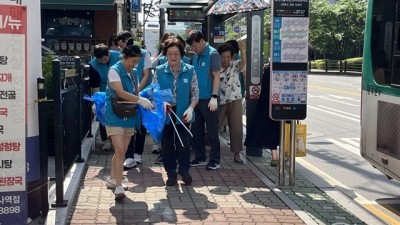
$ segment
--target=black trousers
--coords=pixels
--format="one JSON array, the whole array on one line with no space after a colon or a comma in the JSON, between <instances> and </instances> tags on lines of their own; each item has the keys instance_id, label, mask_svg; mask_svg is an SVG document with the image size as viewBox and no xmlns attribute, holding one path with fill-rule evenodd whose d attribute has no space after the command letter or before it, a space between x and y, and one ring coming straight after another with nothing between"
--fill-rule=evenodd
<instances>
[{"instance_id":1,"label":"black trousers","mask_svg":"<svg viewBox=\"0 0 400 225\"><path fill-rule=\"evenodd\" d=\"M206 160L205 133L207 129L207 133L210 143L211 149L209 157L210 161L213 161L220 164L220 146L218 130L218 110L211 112L208 107L210 99L200 99L194 110L195 114L195 121L192 125L193 139L193 146L195 150L195 158L205 162Z\"/></svg>"},{"instance_id":2,"label":"black trousers","mask_svg":"<svg viewBox=\"0 0 400 225\"><path fill-rule=\"evenodd\" d=\"M104 125L100 124L99 123L100 131L100 136L102 141L106 141L108 137L107 136L106 130Z\"/></svg>"},{"instance_id":3,"label":"black trousers","mask_svg":"<svg viewBox=\"0 0 400 225\"><path fill-rule=\"evenodd\" d=\"M190 136L188 132L185 128L186 125L178 124L175 125L178 133L182 141L182 144L173 126L171 120L170 124L166 124L163 131L162 136L161 143L163 160L163 164L169 178L176 179L178 173L180 174L188 172L190 168L190 145L189 138Z\"/></svg>"},{"instance_id":4,"label":"black trousers","mask_svg":"<svg viewBox=\"0 0 400 225\"><path fill-rule=\"evenodd\" d=\"M135 135L131 137L130 143L129 144L128 149L125 156L127 158L133 158L135 153L138 154L142 155L144 150L144 146L146 134L147 132L146 128L142 125L141 124L140 130L137 130Z\"/></svg>"}]
</instances>

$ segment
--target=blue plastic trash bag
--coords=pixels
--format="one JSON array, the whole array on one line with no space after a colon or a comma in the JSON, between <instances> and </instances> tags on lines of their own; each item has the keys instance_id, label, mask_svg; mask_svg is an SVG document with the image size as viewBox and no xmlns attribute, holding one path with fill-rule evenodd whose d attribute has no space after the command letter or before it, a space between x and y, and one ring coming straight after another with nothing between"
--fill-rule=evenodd
<instances>
[{"instance_id":1,"label":"blue plastic trash bag","mask_svg":"<svg viewBox=\"0 0 400 225\"><path fill-rule=\"evenodd\" d=\"M91 96L93 97L89 97L89 96L85 94L83 98L86 100L88 100L95 103L96 109L95 114L96 112L96 117L101 124L104 125L105 125L105 109L106 111L105 104L105 92L96 92L96 93Z\"/></svg>"},{"instance_id":2,"label":"blue plastic trash bag","mask_svg":"<svg viewBox=\"0 0 400 225\"><path fill-rule=\"evenodd\" d=\"M171 90L169 89L164 90L160 90L159 84L151 84L146 88L139 93L140 96L149 99L152 103L155 109L149 110L145 109L139 105L139 110L142 121L142 123L156 143L160 143L165 120L166 116L164 109L164 102L168 102L173 100L173 96Z\"/></svg>"}]
</instances>

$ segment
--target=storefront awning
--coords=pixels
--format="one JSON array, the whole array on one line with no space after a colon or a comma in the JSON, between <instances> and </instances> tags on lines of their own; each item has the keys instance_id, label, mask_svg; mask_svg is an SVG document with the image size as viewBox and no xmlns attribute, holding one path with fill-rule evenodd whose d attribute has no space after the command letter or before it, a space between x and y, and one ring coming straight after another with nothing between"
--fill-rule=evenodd
<instances>
[{"instance_id":1,"label":"storefront awning","mask_svg":"<svg viewBox=\"0 0 400 225\"><path fill-rule=\"evenodd\" d=\"M41 2L41 8L44 9L59 9L78 10L113 10L114 0L40 0Z\"/></svg>"},{"instance_id":2,"label":"storefront awning","mask_svg":"<svg viewBox=\"0 0 400 225\"><path fill-rule=\"evenodd\" d=\"M207 15L212 15L236 13L246 12L247 11L262 10L267 8L270 7L269 0L219 0L208 10Z\"/></svg>"}]
</instances>

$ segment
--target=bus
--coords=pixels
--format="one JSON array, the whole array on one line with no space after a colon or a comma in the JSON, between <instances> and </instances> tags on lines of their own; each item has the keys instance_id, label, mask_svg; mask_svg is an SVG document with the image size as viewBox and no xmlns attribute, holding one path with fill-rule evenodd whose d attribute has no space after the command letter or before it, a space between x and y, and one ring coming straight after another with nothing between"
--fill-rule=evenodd
<instances>
[{"instance_id":1,"label":"bus","mask_svg":"<svg viewBox=\"0 0 400 225\"><path fill-rule=\"evenodd\" d=\"M360 150L362 157L369 161L372 165L390 178L400 181L400 0L369 0L368 3L365 32L364 47L362 81L361 108L361 127Z\"/></svg>"}]
</instances>

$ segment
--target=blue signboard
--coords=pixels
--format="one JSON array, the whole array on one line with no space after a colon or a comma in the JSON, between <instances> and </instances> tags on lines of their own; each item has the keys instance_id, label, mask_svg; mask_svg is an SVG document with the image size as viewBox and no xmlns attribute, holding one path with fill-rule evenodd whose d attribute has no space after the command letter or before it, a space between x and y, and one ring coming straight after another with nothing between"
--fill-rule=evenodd
<instances>
[{"instance_id":1,"label":"blue signboard","mask_svg":"<svg viewBox=\"0 0 400 225\"><path fill-rule=\"evenodd\" d=\"M131 0L132 2L131 7L131 11L134 12L140 12L141 10L141 0Z\"/></svg>"},{"instance_id":2,"label":"blue signboard","mask_svg":"<svg viewBox=\"0 0 400 225\"><path fill-rule=\"evenodd\" d=\"M27 192L23 191L18 192L0 192L0 225L15 225L26 224L26 218L28 217L27 202Z\"/></svg>"}]
</instances>

